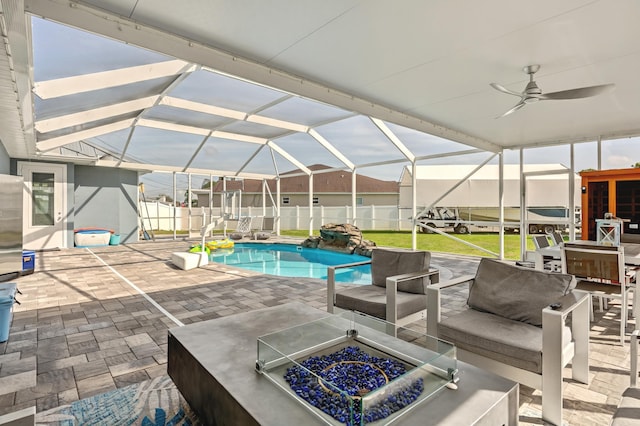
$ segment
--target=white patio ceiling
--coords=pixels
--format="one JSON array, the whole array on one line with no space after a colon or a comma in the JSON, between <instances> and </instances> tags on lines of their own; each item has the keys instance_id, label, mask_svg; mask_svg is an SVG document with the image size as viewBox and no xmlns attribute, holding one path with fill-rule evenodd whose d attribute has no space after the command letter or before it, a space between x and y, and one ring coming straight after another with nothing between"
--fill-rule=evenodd
<instances>
[{"instance_id":1,"label":"white patio ceiling","mask_svg":"<svg viewBox=\"0 0 640 426\"><path fill-rule=\"evenodd\" d=\"M635 74L640 65L640 26L636 25L640 12L638 1L507 1L465 2L303 1L243 2L192 0L187 3L167 0L107 0L79 2L56 0L0 0L4 50L0 50L0 138L11 156L21 158L60 158L107 166L252 177L271 177L279 172L320 163L351 170L389 162L427 159L439 156L635 136L640 134L640 81ZM530 63L542 66L535 79L545 92L614 82L615 90L591 99L536 103L500 120L494 118L513 106L519 99L493 90L488 83L496 82L519 93L528 79L521 69ZM79 36L81 30L108 37ZM51 21L77 28L61 27Z\"/></svg>"}]
</instances>

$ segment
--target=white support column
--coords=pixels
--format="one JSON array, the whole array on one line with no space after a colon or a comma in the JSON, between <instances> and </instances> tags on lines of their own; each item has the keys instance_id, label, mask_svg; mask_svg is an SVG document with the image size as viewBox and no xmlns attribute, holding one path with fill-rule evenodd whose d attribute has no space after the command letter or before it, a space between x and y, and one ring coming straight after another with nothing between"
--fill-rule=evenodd
<instances>
[{"instance_id":1,"label":"white support column","mask_svg":"<svg viewBox=\"0 0 640 426\"><path fill-rule=\"evenodd\" d=\"M191 233L192 225L192 197L191 192L192 176L190 172L188 175L187 202L188 202L188 230L189 234Z\"/></svg>"},{"instance_id":2,"label":"white support column","mask_svg":"<svg viewBox=\"0 0 640 426\"><path fill-rule=\"evenodd\" d=\"M351 185L352 197L352 214L351 223L355 226L357 226L357 196L356 198L357 190L357 186L356 182L357 174L356 169L354 168L351 175L352 179Z\"/></svg>"},{"instance_id":3,"label":"white support column","mask_svg":"<svg viewBox=\"0 0 640 426\"><path fill-rule=\"evenodd\" d=\"M280 180L279 175L276 179L276 210L277 216L276 214L275 221L276 235L280 236L281 226L281 191Z\"/></svg>"},{"instance_id":4,"label":"white support column","mask_svg":"<svg viewBox=\"0 0 640 426\"><path fill-rule=\"evenodd\" d=\"M526 247L528 230L525 223L526 213L525 188L524 164L524 153L522 148L520 148L519 157L520 192L520 234L521 256L522 260L526 258Z\"/></svg>"},{"instance_id":5,"label":"white support column","mask_svg":"<svg viewBox=\"0 0 640 426\"><path fill-rule=\"evenodd\" d=\"M575 238L575 174L575 159L574 144L570 144L570 161L569 186L569 210L568 214L569 218L569 240L574 242Z\"/></svg>"},{"instance_id":6,"label":"white support column","mask_svg":"<svg viewBox=\"0 0 640 426\"><path fill-rule=\"evenodd\" d=\"M313 216L313 175L312 172L309 176L309 225L308 223L309 229L309 235L313 235L313 221L314 223Z\"/></svg>"},{"instance_id":7,"label":"white support column","mask_svg":"<svg viewBox=\"0 0 640 426\"><path fill-rule=\"evenodd\" d=\"M177 183L176 172L173 172L172 177L172 183L173 189L172 187L173 193L172 191L173 199L173 240L177 240L177 208L176 204L177 200Z\"/></svg>"},{"instance_id":8,"label":"white support column","mask_svg":"<svg viewBox=\"0 0 640 426\"><path fill-rule=\"evenodd\" d=\"M412 230L412 249L415 250L417 249L417 229L416 225L417 205L417 179L416 175L417 169L416 162L412 160L412 217L412 225L411 223Z\"/></svg>"},{"instance_id":9,"label":"white support column","mask_svg":"<svg viewBox=\"0 0 640 426\"><path fill-rule=\"evenodd\" d=\"M209 223L213 223L213 185L214 187L213 180L213 175L210 175L209 184ZM213 234L213 229L211 232L212 236Z\"/></svg>"},{"instance_id":10,"label":"white support column","mask_svg":"<svg viewBox=\"0 0 640 426\"><path fill-rule=\"evenodd\" d=\"M499 195L498 193L499 201L498 199L499 207L499 217L498 219L500 224L499 231L499 259L502 260L504 259L504 196L504 155L503 151L501 151L498 158L499 162ZM524 252L521 257L524 261Z\"/></svg>"},{"instance_id":11,"label":"white support column","mask_svg":"<svg viewBox=\"0 0 640 426\"><path fill-rule=\"evenodd\" d=\"M602 138L603 137L599 136L597 142L597 170L602 170Z\"/></svg>"},{"instance_id":12,"label":"white support column","mask_svg":"<svg viewBox=\"0 0 640 426\"><path fill-rule=\"evenodd\" d=\"M227 235L227 220L226 220L228 216L227 213L226 192L227 189L226 184L226 177L222 175L222 183L223 188L221 194L221 212L224 217L225 215L225 219L223 223L223 233L226 238Z\"/></svg>"},{"instance_id":13,"label":"white support column","mask_svg":"<svg viewBox=\"0 0 640 426\"><path fill-rule=\"evenodd\" d=\"M267 183L266 179L263 178L262 183L262 216L265 217L266 215L266 189Z\"/></svg>"}]
</instances>

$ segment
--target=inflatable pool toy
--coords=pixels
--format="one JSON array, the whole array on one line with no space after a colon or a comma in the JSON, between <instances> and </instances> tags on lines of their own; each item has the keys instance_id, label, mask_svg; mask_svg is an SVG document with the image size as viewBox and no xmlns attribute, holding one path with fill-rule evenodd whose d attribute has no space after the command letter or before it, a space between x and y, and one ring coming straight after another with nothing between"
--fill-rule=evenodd
<instances>
[{"instance_id":1,"label":"inflatable pool toy","mask_svg":"<svg viewBox=\"0 0 640 426\"><path fill-rule=\"evenodd\" d=\"M189 251L191 253L198 253L202 252L202 248L201 245L196 245L192 247L191 247ZM204 251L208 254L210 254L211 249L207 246L209 245L205 245L205 249Z\"/></svg>"},{"instance_id":2,"label":"inflatable pool toy","mask_svg":"<svg viewBox=\"0 0 640 426\"><path fill-rule=\"evenodd\" d=\"M233 247L231 248L222 248L214 250L211 251L210 256L209 254L210 259L218 258L230 255L234 253L234 249Z\"/></svg>"},{"instance_id":3,"label":"inflatable pool toy","mask_svg":"<svg viewBox=\"0 0 640 426\"><path fill-rule=\"evenodd\" d=\"M228 239L221 240L217 240L211 241L206 243L206 247L210 249L211 250L224 249L233 248L235 243L231 240L227 238Z\"/></svg>"}]
</instances>

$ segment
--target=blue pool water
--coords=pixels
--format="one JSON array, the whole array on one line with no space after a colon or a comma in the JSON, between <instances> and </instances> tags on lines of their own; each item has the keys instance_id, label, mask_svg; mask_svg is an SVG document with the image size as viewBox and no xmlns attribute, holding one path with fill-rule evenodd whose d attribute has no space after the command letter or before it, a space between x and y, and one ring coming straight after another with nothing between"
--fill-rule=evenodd
<instances>
[{"instance_id":1,"label":"blue pool water","mask_svg":"<svg viewBox=\"0 0 640 426\"><path fill-rule=\"evenodd\" d=\"M233 249L221 249L211 252L210 260L232 266L272 275L291 277L302 277L326 279L328 266L352 263L371 260L366 256L344 254L326 250L302 247L290 244L236 243ZM360 284L371 284L370 264L351 268L343 268L336 271L336 280L340 282Z\"/></svg>"}]
</instances>

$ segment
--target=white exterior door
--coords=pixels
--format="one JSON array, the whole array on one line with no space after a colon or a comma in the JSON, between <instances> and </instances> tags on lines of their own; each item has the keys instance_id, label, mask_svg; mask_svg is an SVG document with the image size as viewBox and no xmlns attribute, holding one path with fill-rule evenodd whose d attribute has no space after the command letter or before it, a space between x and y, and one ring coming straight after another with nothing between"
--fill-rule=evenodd
<instances>
[{"instance_id":1,"label":"white exterior door","mask_svg":"<svg viewBox=\"0 0 640 426\"><path fill-rule=\"evenodd\" d=\"M18 175L23 175L25 192L23 199L23 248L33 250L60 248L66 247L66 226L67 222L66 211L66 164L58 164L23 162L18 162Z\"/></svg>"}]
</instances>

